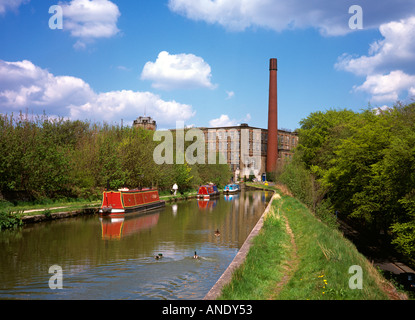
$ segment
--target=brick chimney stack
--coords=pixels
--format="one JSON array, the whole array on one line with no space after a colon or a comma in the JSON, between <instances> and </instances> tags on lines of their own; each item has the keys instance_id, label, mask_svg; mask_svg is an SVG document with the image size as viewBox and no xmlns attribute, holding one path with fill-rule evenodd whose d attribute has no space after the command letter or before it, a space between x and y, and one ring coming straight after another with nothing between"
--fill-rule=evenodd
<instances>
[{"instance_id":1,"label":"brick chimney stack","mask_svg":"<svg viewBox=\"0 0 415 320\"><path fill-rule=\"evenodd\" d=\"M270 82L269 93L268 128L268 133L267 156L267 165L266 172L273 172L277 169L278 151L278 111L277 88L277 59L273 58L275 59L270 59Z\"/></svg>"}]
</instances>

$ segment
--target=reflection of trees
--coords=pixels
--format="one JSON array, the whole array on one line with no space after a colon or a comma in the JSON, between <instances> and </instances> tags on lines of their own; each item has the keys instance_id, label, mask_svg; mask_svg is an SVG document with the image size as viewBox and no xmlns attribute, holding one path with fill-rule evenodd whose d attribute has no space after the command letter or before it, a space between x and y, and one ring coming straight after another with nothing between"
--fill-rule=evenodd
<instances>
[{"instance_id":1,"label":"reflection of trees","mask_svg":"<svg viewBox=\"0 0 415 320\"><path fill-rule=\"evenodd\" d=\"M174 251L190 250L190 255L195 246L202 246L206 243L218 243L227 247L240 248L264 211L266 198L263 192L242 192L235 196L235 200L229 201L219 198L213 210L199 210L196 200L177 203L174 212L170 204L149 216L157 218L157 222L144 219L131 222L136 232L132 232L118 241L102 240L102 225L97 216L76 218L33 225L18 231L0 233L0 284L14 283L19 279L29 279L40 276L48 276L47 271L51 265L59 264L65 272L76 273L82 270L116 261L149 257L153 257L154 253L163 253L163 249ZM221 236L217 238L214 234L216 229L220 230ZM147 226L140 229L136 226L141 224Z\"/></svg>"},{"instance_id":2,"label":"reflection of trees","mask_svg":"<svg viewBox=\"0 0 415 320\"><path fill-rule=\"evenodd\" d=\"M237 194L235 200L231 202L231 208L223 217L223 219L218 226L214 225L210 226L211 230L216 230L217 227L221 232L221 241L229 241L229 246L239 248L242 246L251 231L258 221L264 211L270 196L264 196L264 192L250 191L247 192L243 191L241 193ZM209 236L209 241L214 241L215 237L213 231Z\"/></svg>"}]
</instances>

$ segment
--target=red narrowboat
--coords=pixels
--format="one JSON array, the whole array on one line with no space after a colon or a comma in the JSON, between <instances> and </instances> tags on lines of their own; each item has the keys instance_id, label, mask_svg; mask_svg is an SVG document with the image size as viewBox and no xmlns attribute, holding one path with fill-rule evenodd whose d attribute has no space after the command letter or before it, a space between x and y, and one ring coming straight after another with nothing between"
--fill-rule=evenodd
<instances>
[{"instance_id":1,"label":"red narrowboat","mask_svg":"<svg viewBox=\"0 0 415 320\"><path fill-rule=\"evenodd\" d=\"M101 207L99 211L100 215L121 215L129 212L144 211L164 206L166 202L159 199L158 189L143 189L137 190L121 189L117 191L103 191L103 198Z\"/></svg>"},{"instance_id":2,"label":"red narrowboat","mask_svg":"<svg viewBox=\"0 0 415 320\"><path fill-rule=\"evenodd\" d=\"M211 198L220 194L216 185L212 184L207 184L209 185L204 185L200 186L198 192L197 197L200 199L208 200Z\"/></svg>"}]
</instances>

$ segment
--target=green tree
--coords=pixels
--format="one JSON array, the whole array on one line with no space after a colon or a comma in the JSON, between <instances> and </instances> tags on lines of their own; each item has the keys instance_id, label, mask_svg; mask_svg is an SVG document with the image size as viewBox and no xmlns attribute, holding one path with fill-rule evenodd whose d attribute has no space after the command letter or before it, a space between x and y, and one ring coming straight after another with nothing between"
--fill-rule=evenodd
<instances>
[{"instance_id":1,"label":"green tree","mask_svg":"<svg viewBox=\"0 0 415 320\"><path fill-rule=\"evenodd\" d=\"M355 120L358 115L354 112L346 109L338 111L332 109L325 112L318 111L311 114L300 122L301 127L298 131L299 135L299 144L297 149L301 151L302 160L308 169L314 166L314 169L317 173L320 168L326 169L328 162L336 156L333 153L338 140L347 134L347 125Z\"/></svg>"},{"instance_id":2,"label":"green tree","mask_svg":"<svg viewBox=\"0 0 415 320\"><path fill-rule=\"evenodd\" d=\"M368 231L391 230L394 242L399 250L409 256L413 256L415 215L415 104L404 105L398 104L394 108L384 111L369 109L356 113L347 110L320 112L313 113L301 122L302 126L299 132L299 145L292 163L286 166L280 178L308 205L313 204L316 212L323 211L339 210L342 216L358 220Z\"/></svg>"}]
</instances>

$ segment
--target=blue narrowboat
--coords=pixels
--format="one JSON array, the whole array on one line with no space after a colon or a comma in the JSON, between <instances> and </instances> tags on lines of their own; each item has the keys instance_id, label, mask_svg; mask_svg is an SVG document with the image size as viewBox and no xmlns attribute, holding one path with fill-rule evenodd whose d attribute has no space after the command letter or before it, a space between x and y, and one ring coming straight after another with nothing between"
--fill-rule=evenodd
<instances>
[{"instance_id":1,"label":"blue narrowboat","mask_svg":"<svg viewBox=\"0 0 415 320\"><path fill-rule=\"evenodd\" d=\"M229 184L225 186L224 191L226 193L235 193L240 191L240 186L237 184Z\"/></svg>"}]
</instances>

